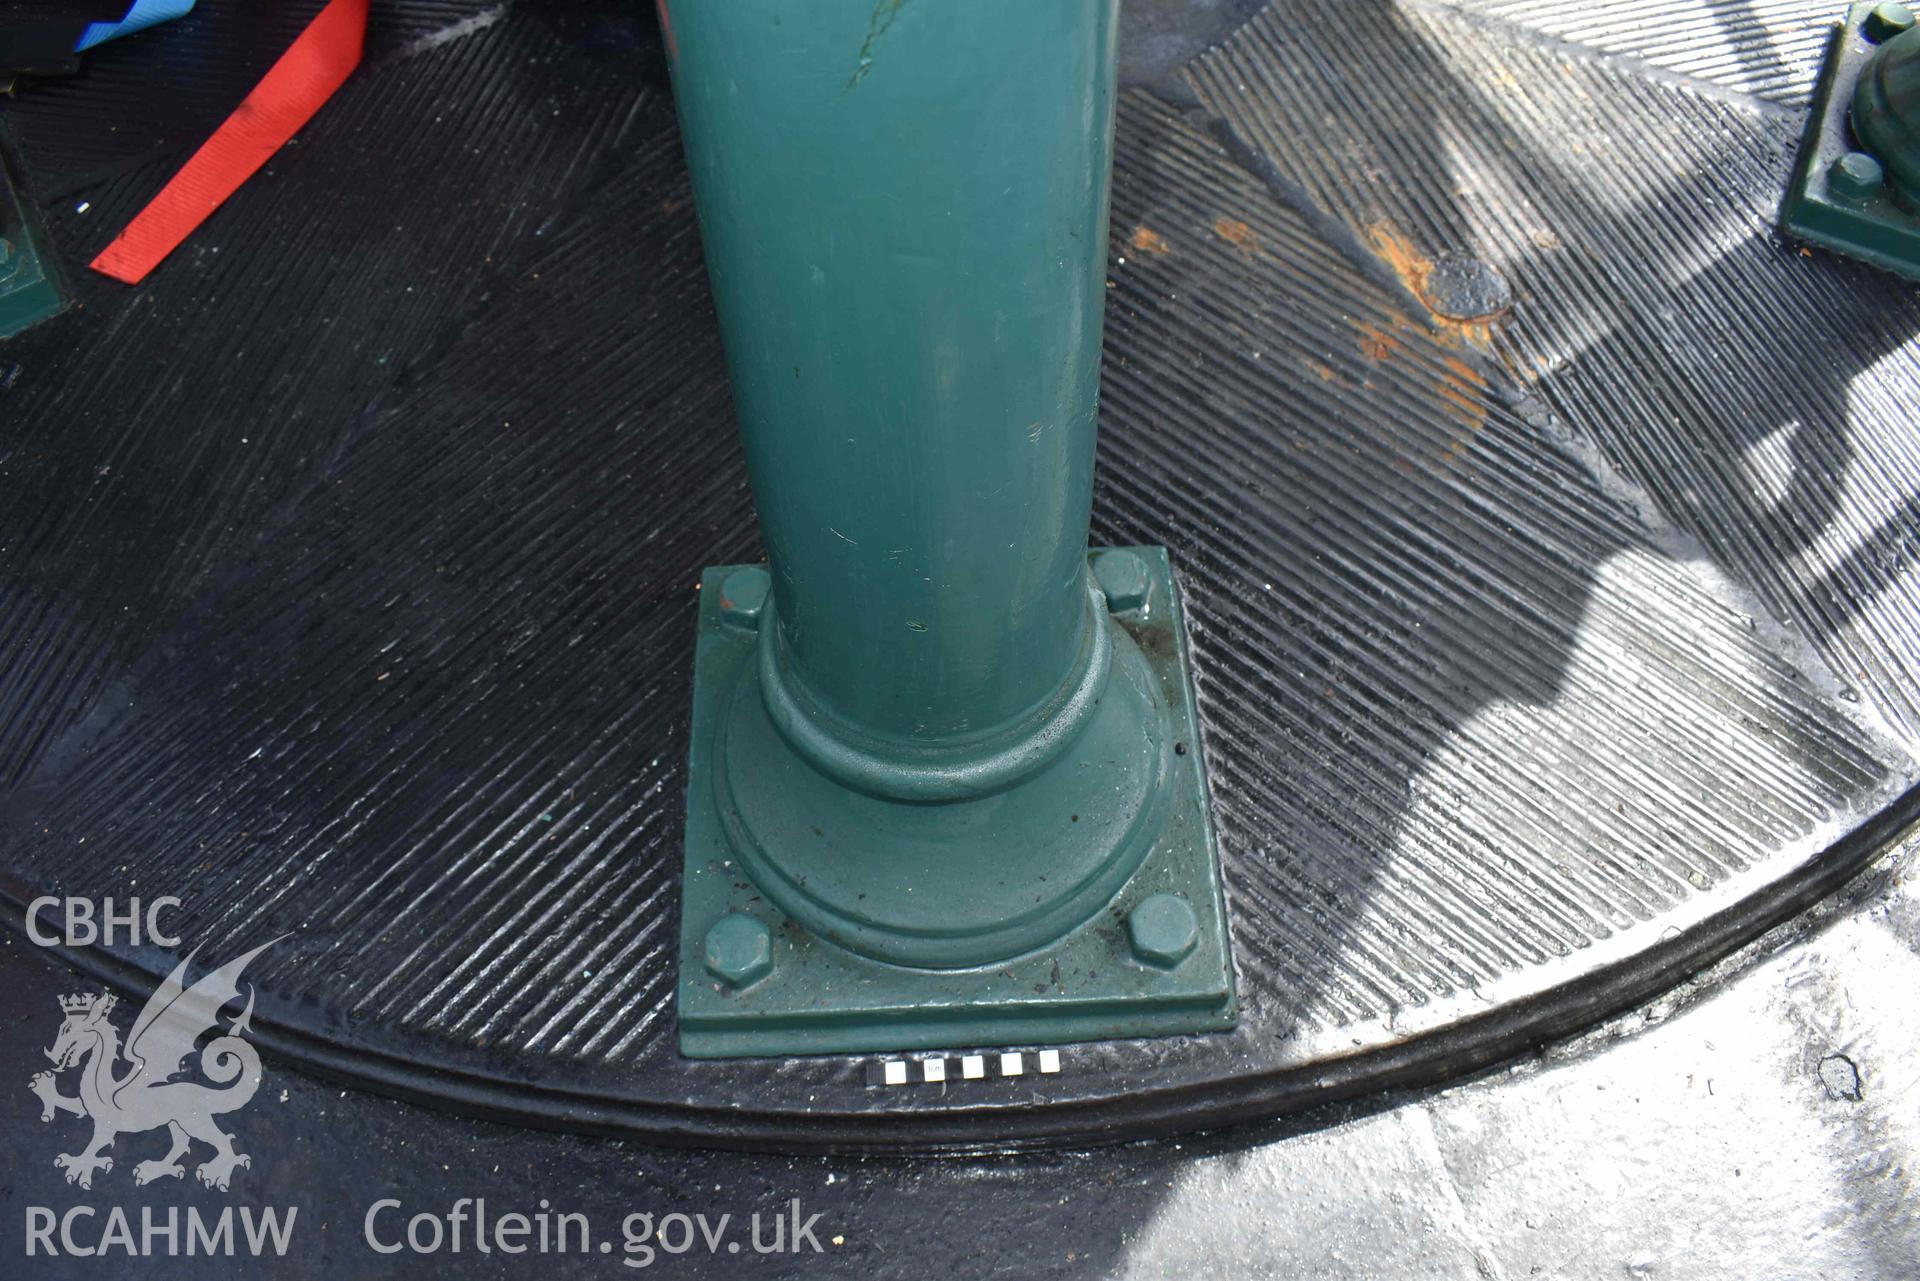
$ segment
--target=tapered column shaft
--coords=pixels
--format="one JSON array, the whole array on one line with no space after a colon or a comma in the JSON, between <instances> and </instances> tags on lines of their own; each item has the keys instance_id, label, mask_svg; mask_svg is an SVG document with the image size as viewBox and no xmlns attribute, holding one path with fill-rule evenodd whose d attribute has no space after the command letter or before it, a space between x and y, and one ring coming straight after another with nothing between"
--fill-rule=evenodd
<instances>
[{"instance_id":1,"label":"tapered column shaft","mask_svg":"<svg viewBox=\"0 0 1920 1281\"><path fill-rule=\"evenodd\" d=\"M1105 273L1117 3L1113 0L670 0L662 6L701 227L759 519L769 555L781 669L826 719L906 747L987 737L1030 721L1075 680L1092 645L1085 570Z\"/></svg>"}]
</instances>

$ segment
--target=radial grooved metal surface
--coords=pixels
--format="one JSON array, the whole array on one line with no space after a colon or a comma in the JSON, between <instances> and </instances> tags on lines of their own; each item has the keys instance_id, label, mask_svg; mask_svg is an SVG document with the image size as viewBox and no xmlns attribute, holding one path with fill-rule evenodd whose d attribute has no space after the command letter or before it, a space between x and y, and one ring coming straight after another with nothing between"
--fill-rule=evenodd
<instances>
[{"instance_id":1,"label":"radial grooved metal surface","mask_svg":"<svg viewBox=\"0 0 1920 1281\"><path fill-rule=\"evenodd\" d=\"M1260 12L1184 68L1150 57L1121 102L1095 543L1168 545L1187 601L1244 1012L1234 1034L1073 1046L1060 1074L875 1092L859 1058L693 1063L673 1052L672 985L696 573L758 551L652 19L628 6L392 4L375 9L391 47L144 287L130 291L78 269L164 180L211 98L108 142L87 122L137 110L102 50L92 79L37 88L8 117L83 305L0 349L0 894L17 908L36 893L179 895L174 931L213 956L289 933L256 963L262 1040L317 1068L459 1108L687 1143L925 1148L1112 1138L1253 1116L1487 1062L1659 988L1841 879L1914 804L1920 685L1916 301L1890 280L1777 242L1767 224L1798 133L1788 76L1766 63L1805 24L1742 8L1770 36L1709 57L1535 6L1288 3ZM1490 269L1511 287L1507 311L1457 321L1423 301L1440 261ZM75 958L134 987L170 967L170 954L120 948ZM219 61L221 3L168 37Z\"/></svg>"}]
</instances>

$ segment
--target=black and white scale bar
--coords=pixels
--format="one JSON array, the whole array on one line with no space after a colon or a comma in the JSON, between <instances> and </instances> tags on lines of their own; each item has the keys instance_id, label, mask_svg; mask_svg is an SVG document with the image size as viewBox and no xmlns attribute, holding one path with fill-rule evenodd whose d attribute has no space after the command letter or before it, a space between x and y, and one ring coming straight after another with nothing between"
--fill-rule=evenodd
<instances>
[{"instance_id":1,"label":"black and white scale bar","mask_svg":"<svg viewBox=\"0 0 1920 1281\"><path fill-rule=\"evenodd\" d=\"M888 1087L931 1085L981 1080L991 1077L1008 1078L1024 1076L1031 1070L1048 1076L1062 1071L1061 1053L1053 1048L1030 1053L1013 1051L945 1057L872 1060L866 1064L866 1082L869 1087Z\"/></svg>"}]
</instances>

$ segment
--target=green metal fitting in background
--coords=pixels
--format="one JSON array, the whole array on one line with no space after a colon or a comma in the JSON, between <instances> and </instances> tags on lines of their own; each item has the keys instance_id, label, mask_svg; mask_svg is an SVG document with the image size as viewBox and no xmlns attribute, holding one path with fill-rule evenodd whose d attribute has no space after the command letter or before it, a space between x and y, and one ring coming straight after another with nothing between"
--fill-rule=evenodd
<instances>
[{"instance_id":1,"label":"green metal fitting in background","mask_svg":"<svg viewBox=\"0 0 1920 1281\"><path fill-rule=\"evenodd\" d=\"M1920 31L1911 10L1896 0L1864 0L1853 5L1830 39L1802 144L1781 209L1781 224L1788 234L1910 277L1920 278Z\"/></svg>"},{"instance_id":2,"label":"green metal fitting in background","mask_svg":"<svg viewBox=\"0 0 1920 1281\"><path fill-rule=\"evenodd\" d=\"M0 135L0 340L58 313L65 305L53 268L47 240L27 201L13 182L11 167L11 149Z\"/></svg>"},{"instance_id":3,"label":"green metal fitting in background","mask_svg":"<svg viewBox=\"0 0 1920 1281\"><path fill-rule=\"evenodd\" d=\"M1032 1042L1225 1028L1234 1017L1231 965L1179 603L1163 550L1088 551L1111 165L1117 0L671 0L661 5L701 229L769 565L708 569L702 588L689 786L680 1001L682 1049L697 1056ZM1172 937L1183 909L1193 925L1190 946Z\"/></svg>"}]
</instances>

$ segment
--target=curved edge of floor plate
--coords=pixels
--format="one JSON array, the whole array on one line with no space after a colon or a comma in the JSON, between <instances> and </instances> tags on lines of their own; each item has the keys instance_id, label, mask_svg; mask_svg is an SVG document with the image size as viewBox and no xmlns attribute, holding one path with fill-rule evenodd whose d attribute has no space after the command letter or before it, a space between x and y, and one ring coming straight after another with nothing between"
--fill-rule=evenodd
<instances>
[{"instance_id":1,"label":"curved edge of floor plate","mask_svg":"<svg viewBox=\"0 0 1920 1281\"><path fill-rule=\"evenodd\" d=\"M1650 944L1576 978L1403 1040L1278 1068L1257 1068L1161 1089L1128 1087L1067 1099L928 1109L822 1110L742 1106L681 1105L506 1079L459 1065L371 1050L296 1028L256 1011L251 1036L274 1061L349 1085L453 1113L537 1128L632 1138L661 1145L793 1153L848 1152L919 1154L1095 1145L1143 1139L1273 1119L1380 1091L1437 1085L1580 1031L1657 996L1837 891L1920 821L1920 786L1910 788L1831 846L1682 932L1664 932ZM162 977L132 960L96 948L55 945L47 949L87 976L142 996ZM0 926L25 939L24 903L0 894Z\"/></svg>"}]
</instances>

